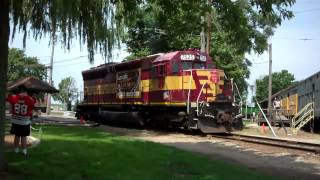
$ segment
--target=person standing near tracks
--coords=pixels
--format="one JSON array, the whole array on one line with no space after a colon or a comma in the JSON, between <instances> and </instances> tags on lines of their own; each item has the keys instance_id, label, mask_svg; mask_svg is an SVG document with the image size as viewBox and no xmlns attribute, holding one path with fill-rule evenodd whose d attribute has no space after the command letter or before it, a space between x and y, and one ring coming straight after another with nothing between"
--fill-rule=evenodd
<instances>
[{"instance_id":1,"label":"person standing near tracks","mask_svg":"<svg viewBox=\"0 0 320 180\"><path fill-rule=\"evenodd\" d=\"M273 106L275 110L279 110L281 106L281 104L280 100L276 97L273 102Z\"/></svg>"},{"instance_id":2,"label":"person standing near tracks","mask_svg":"<svg viewBox=\"0 0 320 180\"><path fill-rule=\"evenodd\" d=\"M30 134L30 127L33 109L34 109L35 101L32 97L28 95L25 86L19 86L17 91L16 94L8 96L7 101L11 104L12 108L11 107L12 119L11 117L12 124L10 133L15 135L14 140L14 151L18 154L20 150L19 145L21 141L22 152L26 157L27 153L27 138Z\"/></svg>"}]
</instances>

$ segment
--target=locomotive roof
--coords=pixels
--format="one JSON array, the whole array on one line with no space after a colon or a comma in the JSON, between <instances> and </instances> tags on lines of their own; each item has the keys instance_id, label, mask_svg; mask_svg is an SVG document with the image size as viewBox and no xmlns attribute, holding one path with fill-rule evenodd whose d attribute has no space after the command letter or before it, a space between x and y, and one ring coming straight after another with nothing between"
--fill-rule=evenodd
<instances>
[{"instance_id":1,"label":"locomotive roof","mask_svg":"<svg viewBox=\"0 0 320 180\"><path fill-rule=\"evenodd\" d=\"M177 56L181 51L173 51L175 52L171 52L163 54L157 57L153 62L161 62L171 60Z\"/></svg>"},{"instance_id":2,"label":"locomotive roof","mask_svg":"<svg viewBox=\"0 0 320 180\"><path fill-rule=\"evenodd\" d=\"M114 63L114 62L103 64L101 65L82 72L84 79L93 77L91 78L103 77L106 73L110 72L114 72L131 69L147 66L150 66L152 62L153 63L160 64L158 63L170 61L176 59L180 59L180 55L186 54L189 55L193 55L198 58L200 55L200 51L197 49L187 49L189 50L175 51L167 53L161 53L155 54L129 61L127 61L119 63ZM206 53L206 55L207 59L211 59Z\"/></svg>"},{"instance_id":3,"label":"locomotive roof","mask_svg":"<svg viewBox=\"0 0 320 180\"><path fill-rule=\"evenodd\" d=\"M94 67L88 70L82 71L83 77L84 79L89 78L96 78L105 76L106 73L111 72L119 71L123 70L136 68L141 66L142 63L146 61L151 61L158 57L158 56L162 55L162 53L160 54L155 54L144 57L137 59L129 61L127 61L119 63L108 63L100 65L96 67Z\"/></svg>"}]
</instances>

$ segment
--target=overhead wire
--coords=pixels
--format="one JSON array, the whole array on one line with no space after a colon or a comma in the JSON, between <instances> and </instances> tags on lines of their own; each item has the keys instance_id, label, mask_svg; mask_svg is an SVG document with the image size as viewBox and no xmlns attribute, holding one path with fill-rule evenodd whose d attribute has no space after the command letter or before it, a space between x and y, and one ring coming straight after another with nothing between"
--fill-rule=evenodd
<instances>
[{"instance_id":1,"label":"overhead wire","mask_svg":"<svg viewBox=\"0 0 320 180\"><path fill-rule=\"evenodd\" d=\"M298 11L293 12L296 14L306 13L313 12L315 12L320 11L320 8L315 8L311 9L309 9Z\"/></svg>"}]
</instances>

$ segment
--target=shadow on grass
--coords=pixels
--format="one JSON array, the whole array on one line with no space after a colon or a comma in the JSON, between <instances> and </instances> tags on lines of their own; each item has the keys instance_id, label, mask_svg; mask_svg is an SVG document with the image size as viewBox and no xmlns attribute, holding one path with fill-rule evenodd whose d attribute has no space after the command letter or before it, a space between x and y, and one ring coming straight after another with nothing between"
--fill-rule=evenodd
<instances>
[{"instance_id":1,"label":"shadow on grass","mask_svg":"<svg viewBox=\"0 0 320 180\"><path fill-rule=\"evenodd\" d=\"M270 177L233 165L227 164L221 161L211 161L202 156L161 145L149 142L136 141L125 137L115 136L92 128L80 127L48 126L43 128L44 132L42 141L39 146L29 150L29 155L26 159L20 154L16 154L12 152L7 152L6 154L9 161L9 175L7 179L220 179L237 179L240 177L245 177L245 179L270 179Z\"/></svg>"}]
</instances>

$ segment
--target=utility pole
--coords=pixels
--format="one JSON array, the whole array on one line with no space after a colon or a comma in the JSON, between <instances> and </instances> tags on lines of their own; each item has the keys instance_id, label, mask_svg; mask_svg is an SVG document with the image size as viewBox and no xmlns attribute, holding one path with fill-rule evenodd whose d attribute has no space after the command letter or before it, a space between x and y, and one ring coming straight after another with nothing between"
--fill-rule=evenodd
<instances>
[{"instance_id":1,"label":"utility pole","mask_svg":"<svg viewBox=\"0 0 320 180\"><path fill-rule=\"evenodd\" d=\"M53 86L52 80L53 68L54 51L56 38L55 31L56 30L53 30L52 37L52 45L51 56L50 61L49 72L50 70L49 75L49 85ZM50 115L51 109L51 94L48 93L47 96L47 107L46 111L47 115Z\"/></svg>"},{"instance_id":2,"label":"utility pole","mask_svg":"<svg viewBox=\"0 0 320 180\"><path fill-rule=\"evenodd\" d=\"M210 47L211 33L212 17L212 0L208 0L208 5L210 9L209 10L207 17L207 35L206 42L207 40L206 45L206 51L209 55L210 51Z\"/></svg>"},{"instance_id":3,"label":"utility pole","mask_svg":"<svg viewBox=\"0 0 320 180\"><path fill-rule=\"evenodd\" d=\"M250 86L251 94L251 100L250 98L251 105L254 104L254 97L253 99L254 95L254 85L250 85L249 88Z\"/></svg>"},{"instance_id":4,"label":"utility pole","mask_svg":"<svg viewBox=\"0 0 320 180\"><path fill-rule=\"evenodd\" d=\"M248 120L248 103L246 99L246 104L245 115L245 119Z\"/></svg>"},{"instance_id":5,"label":"utility pole","mask_svg":"<svg viewBox=\"0 0 320 180\"><path fill-rule=\"evenodd\" d=\"M205 17L201 16L201 27L202 25L200 36L200 48L201 46L200 51L201 53L205 53L206 51L206 43L205 39L204 26L204 18Z\"/></svg>"},{"instance_id":6,"label":"utility pole","mask_svg":"<svg viewBox=\"0 0 320 180\"><path fill-rule=\"evenodd\" d=\"M268 112L269 116L271 114L272 106L272 98L271 100L272 92L272 44L269 44L269 49L268 47L269 53L269 75L268 90Z\"/></svg>"}]
</instances>

